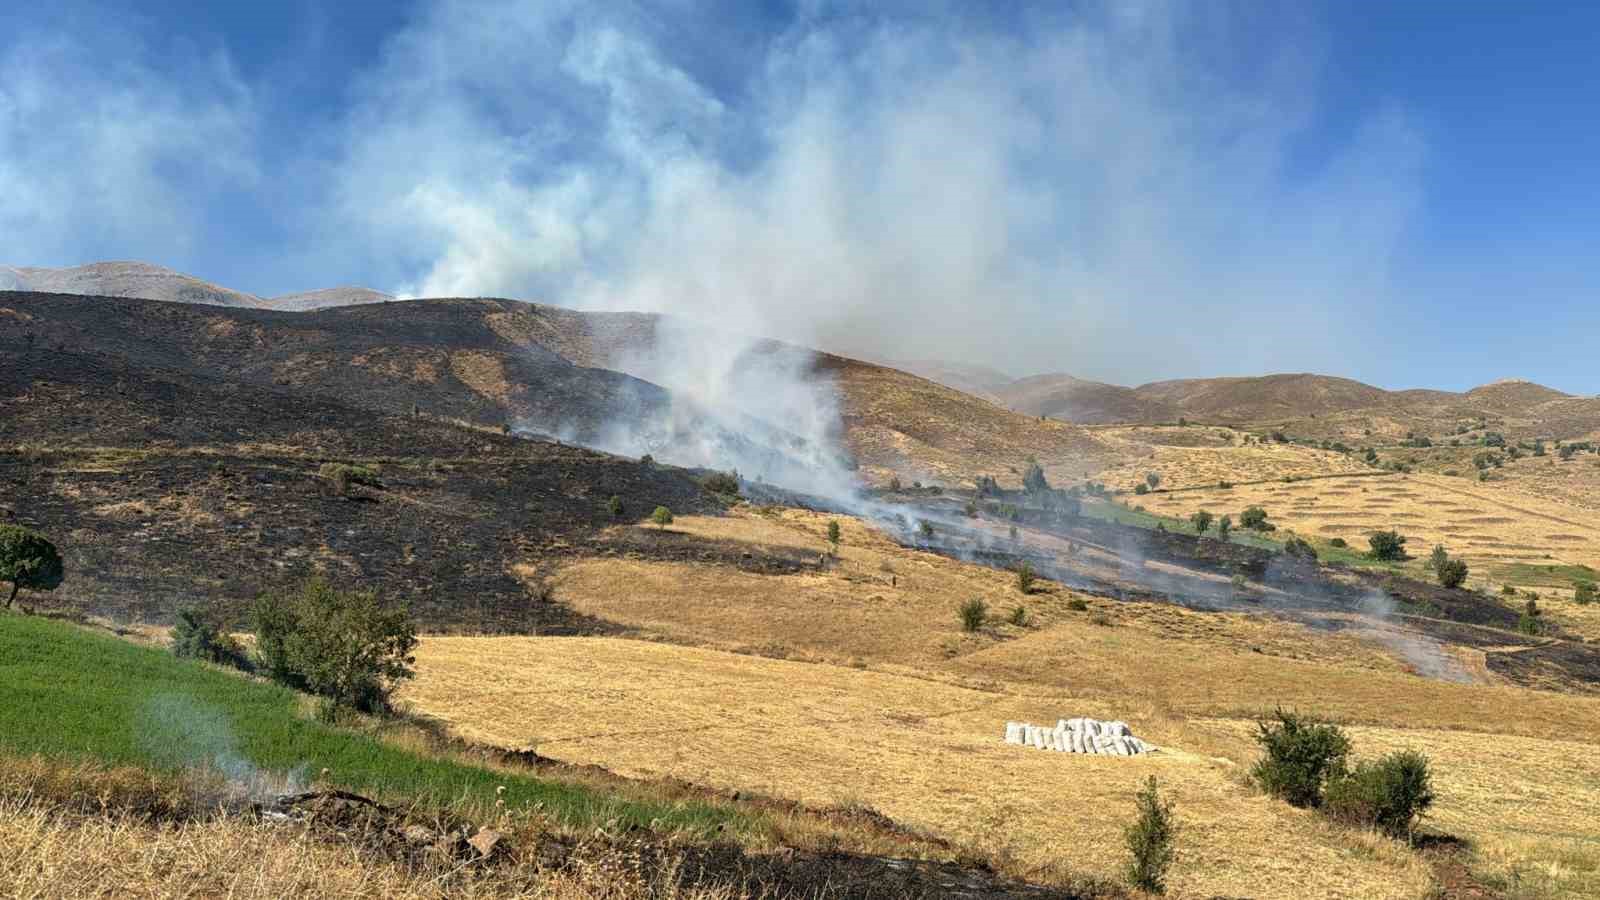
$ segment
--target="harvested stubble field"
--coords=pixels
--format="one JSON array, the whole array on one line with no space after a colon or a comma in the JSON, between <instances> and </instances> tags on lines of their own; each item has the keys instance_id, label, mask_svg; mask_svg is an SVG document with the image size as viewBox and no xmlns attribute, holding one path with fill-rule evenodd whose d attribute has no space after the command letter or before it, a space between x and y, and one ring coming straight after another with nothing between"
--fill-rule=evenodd
<instances>
[{"instance_id":1,"label":"harvested stubble field","mask_svg":"<svg viewBox=\"0 0 1600 900\"><path fill-rule=\"evenodd\" d=\"M1408 538L1407 551L1417 558L1409 567L1419 572L1431 547L1441 543L1472 566L1469 584L1498 588L1508 583L1520 588L1535 588L1557 601L1546 605L1546 616L1576 634L1600 639L1600 606L1579 607L1571 603L1571 580L1556 591L1526 577L1530 567L1577 565L1600 567L1600 524L1590 512L1557 499L1535 497L1491 483L1473 482L1441 475L1410 474L1243 484L1234 487L1151 493L1138 501L1152 513L1183 518L1200 509L1235 515L1250 505L1262 506L1281 531L1292 531L1323 546L1332 538L1341 538L1358 551L1366 549L1369 533L1393 528Z\"/></svg>"},{"instance_id":2,"label":"harvested stubble field","mask_svg":"<svg viewBox=\"0 0 1600 900\"><path fill-rule=\"evenodd\" d=\"M821 553L828 516L792 511L681 518L664 535L640 528L613 535L617 555L573 560L556 573L556 596L579 612L630 627L652 642L611 638L430 638L419 649L419 677L405 698L475 739L642 775L661 775L824 803L863 803L896 819L970 842L1035 879L1060 869L1114 877L1121 824L1140 780L1153 771L1174 794L1187 831L1176 885L1183 896L1422 897L1429 888L1424 860L1386 841L1340 829L1255 794L1242 778L1256 751L1248 736L1248 717L1279 702L1357 724L1358 750L1371 753L1399 744L1434 753L1453 773L1442 776L1438 824L1484 847L1483 865L1498 873L1542 872L1538 896L1579 898L1590 887L1600 830L1582 814L1594 774L1584 743L1600 734L1600 710L1593 700L1496 684L1452 685L1410 675L1388 652L1347 632L1330 634L1268 616L1192 612L1169 606L1086 598L1087 612L1069 609L1073 594L1048 582L1024 599L1009 575L896 546L848 517L838 561L814 570L760 574L731 565L691 567L640 545L701 542L737 559ZM1063 758L1003 745L1000 728L1007 719L1047 720L1070 715L1123 718L1165 752L1134 760ZM953 610L974 595L988 600L993 614L980 634L961 633ZM1027 627L996 623L1017 602L1033 615Z\"/></svg>"}]
</instances>

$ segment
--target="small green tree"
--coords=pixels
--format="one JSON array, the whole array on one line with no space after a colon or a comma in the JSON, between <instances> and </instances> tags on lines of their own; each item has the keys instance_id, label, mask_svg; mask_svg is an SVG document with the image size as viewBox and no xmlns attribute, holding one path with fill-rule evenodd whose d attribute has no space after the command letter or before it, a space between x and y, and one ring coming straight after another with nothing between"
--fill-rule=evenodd
<instances>
[{"instance_id":1,"label":"small green tree","mask_svg":"<svg viewBox=\"0 0 1600 900\"><path fill-rule=\"evenodd\" d=\"M1219 535L1223 540L1227 540L1234 524L1230 515L1224 515L1217 521L1217 528Z\"/></svg>"},{"instance_id":2,"label":"small green tree","mask_svg":"<svg viewBox=\"0 0 1600 900\"><path fill-rule=\"evenodd\" d=\"M1259 506L1249 506L1240 514L1239 525L1244 528L1259 531L1266 530L1268 516L1265 510Z\"/></svg>"},{"instance_id":3,"label":"small green tree","mask_svg":"<svg viewBox=\"0 0 1600 900\"><path fill-rule=\"evenodd\" d=\"M981 629L987 617L987 606L980 598L974 598L961 605L958 609L958 616L964 630L968 632L975 632Z\"/></svg>"},{"instance_id":4,"label":"small green tree","mask_svg":"<svg viewBox=\"0 0 1600 900\"><path fill-rule=\"evenodd\" d=\"M1198 510L1190 516L1190 521L1197 534L1202 535L1209 530L1214 518L1213 514L1205 510Z\"/></svg>"},{"instance_id":5,"label":"small green tree","mask_svg":"<svg viewBox=\"0 0 1600 900\"><path fill-rule=\"evenodd\" d=\"M1156 472L1151 472L1146 474L1145 482L1150 490L1154 490L1158 488L1162 480L1160 474Z\"/></svg>"},{"instance_id":6,"label":"small green tree","mask_svg":"<svg viewBox=\"0 0 1600 900\"><path fill-rule=\"evenodd\" d=\"M841 538L841 529L837 520L829 520L827 527L827 540L830 545L833 554L837 555Z\"/></svg>"},{"instance_id":7,"label":"small green tree","mask_svg":"<svg viewBox=\"0 0 1600 900\"><path fill-rule=\"evenodd\" d=\"M1595 602L1597 593L1596 585L1592 582L1582 581L1575 584L1574 597L1574 601L1577 605L1586 606Z\"/></svg>"},{"instance_id":8,"label":"small green tree","mask_svg":"<svg viewBox=\"0 0 1600 900\"><path fill-rule=\"evenodd\" d=\"M617 495L612 495L608 502L608 511L613 518L621 518L625 511L625 506L621 497Z\"/></svg>"},{"instance_id":9,"label":"small green tree","mask_svg":"<svg viewBox=\"0 0 1600 900\"><path fill-rule=\"evenodd\" d=\"M1438 572L1438 580L1441 585L1448 588L1459 588L1464 584L1469 574L1468 564L1463 559L1451 557L1441 566Z\"/></svg>"},{"instance_id":10,"label":"small green tree","mask_svg":"<svg viewBox=\"0 0 1600 900\"><path fill-rule=\"evenodd\" d=\"M63 564L57 548L40 533L18 526L0 524L0 580L11 583L5 606L6 610L11 608L20 590L25 589L44 592L52 591L62 583L64 576Z\"/></svg>"},{"instance_id":11,"label":"small green tree","mask_svg":"<svg viewBox=\"0 0 1600 900\"><path fill-rule=\"evenodd\" d=\"M1029 621L1028 611L1024 606L1018 605L1013 609L1008 617L1008 621L1013 625L1019 627L1026 627Z\"/></svg>"},{"instance_id":12,"label":"small green tree","mask_svg":"<svg viewBox=\"0 0 1600 900\"><path fill-rule=\"evenodd\" d=\"M1435 574L1436 578L1442 579L1442 571L1444 567L1449 561L1450 557L1445 547L1441 544L1436 544L1430 555L1429 562L1429 567Z\"/></svg>"},{"instance_id":13,"label":"small green tree","mask_svg":"<svg viewBox=\"0 0 1600 900\"><path fill-rule=\"evenodd\" d=\"M1157 778L1151 774L1136 797L1138 816L1125 830L1125 842L1131 856L1126 872L1129 882L1138 889L1157 894L1165 894L1167 873L1174 859L1178 830L1174 814L1175 805L1172 800L1163 801L1159 796Z\"/></svg>"},{"instance_id":14,"label":"small green tree","mask_svg":"<svg viewBox=\"0 0 1600 900\"><path fill-rule=\"evenodd\" d=\"M186 608L179 611L171 633L171 650L179 658L197 659L217 664L241 668L249 668L248 657L241 645L221 627L216 616L207 611L194 608Z\"/></svg>"},{"instance_id":15,"label":"small green tree","mask_svg":"<svg viewBox=\"0 0 1600 900\"><path fill-rule=\"evenodd\" d=\"M1370 557L1375 560L1386 561L1398 561L1406 558L1404 549L1407 539L1393 530L1373 532L1369 537Z\"/></svg>"},{"instance_id":16,"label":"small green tree","mask_svg":"<svg viewBox=\"0 0 1600 900\"><path fill-rule=\"evenodd\" d=\"M666 526L672 524L674 520L673 514L667 507L658 505L651 514L651 521L658 526L658 530L664 530Z\"/></svg>"},{"instance_id":17,"label":"small green tree","mask_svg":"<svg viewBox=\"0 0 1600 900\"><path fill-rule=\"evenodd\" d=\"M1050 487L1042 467L1035 458L1029 456L1023 480L1024 490L1031 495L1041 494L1049 491Z\"/></svg>"},{"instance_id":18,"label":"small green tree","mask_svg":"<svg viewBox=\"0 0 1600 900\"><path fill-rule=\"evenodd\" d=\"M1036 578L1036 574L1031 565L1026 561L1020 561L1015 568L1016 584L1019 592L1025 595L1031 594Z\"/></svg>"},{"instance_id":19,"label":"small green tree","mask_svg":"<svg viewBox=\"0 0 1600 900\"><path fill-rule=\"evenodd\" d=\"M341 591L317 575L304 583L297 592L262 595L256 606L257 651L266 674L278 681L326 697L340 705L369 712L386 711L392 683L413 677L413 650L417 642L414 624L405 606L386 602L373 592Z\"/></svg>"},{"instance_id":20,"label":"small green tree","mask_svg":"<svg viewBox=\"0 0 1600 900\"><path fill-rule=\"evenodd\" d=\"M1374 828L1391 837L1408 841L1412 838L1417 818L1426 812L1435 799L1427 757L1420 752L1405 750L1389 754L1375 762L1360 761L1349 773L1330 781L1326 792L1325 809L1332 818L1349 824Z\"/></svg>"},{"instance_id":21,"label":"small green tree","mask_svg":"<svg viewBox=\"0 0 1600 900\"><path fill-rule=\"evenodd\" d=\"M1350 740L1337 726L1316 721L1279 708L1274 711L1272 720L1258 720L1256 740L1263 748L1264 754L1252 770L1252 776L1265 792L1298 807L1317 807L1321 805L1328 780L1344 775Z\"/></svg>"}]
</instances>

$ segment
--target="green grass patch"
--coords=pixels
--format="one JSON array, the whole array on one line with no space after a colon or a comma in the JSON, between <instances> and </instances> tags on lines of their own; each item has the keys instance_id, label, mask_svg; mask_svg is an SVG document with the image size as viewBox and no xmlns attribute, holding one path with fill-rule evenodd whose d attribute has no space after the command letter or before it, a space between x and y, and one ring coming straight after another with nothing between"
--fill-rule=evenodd
<instances>
[{"instance_id":1,"label":"green grass patch","mask_svg":"<svg viewBox=\"0 0 1600 900\"><path fill-rule=\"evenodd\" d=\"M401 803L438 807L460 804L492 809L498 786L505 786L504 801L511 810L538 805L557 822L581 828L610 821L708 835L722 827L749 835L761 829L759 818L708 803L637 801L590 787L501 772L391 746L376 737L325 725L300 715L302 697L290 690L173 657L164 650L136 645L61 622L0 614L0 752L143 766L165 772L201 767L227 771L249 766L269 773L303 773L311 778L328 768L327 783Z\"/></svg>"},{"instance_id":2,"label":"green grass patch","mask_svg":"<svg viewBox=\"0 0 1600 900\"><path fill-rule=\"evenodd\" d=\"M1514 563L1494 566L1489 570L1491 579L1521 586L1572 589L1581 581L1600 583L1600 571L1585 565L1555 563L1544 564Z\"/></svg>"}]
</instances>

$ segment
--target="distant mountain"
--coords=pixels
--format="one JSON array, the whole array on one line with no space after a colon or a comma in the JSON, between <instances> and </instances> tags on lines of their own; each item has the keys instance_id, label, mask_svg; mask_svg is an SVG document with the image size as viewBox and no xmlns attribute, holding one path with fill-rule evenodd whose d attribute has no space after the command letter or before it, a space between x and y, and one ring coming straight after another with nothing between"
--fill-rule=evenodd
<instances>
[{"instance_id":1,"label":"distant mountain","mask_svg":"<svg viewBox=\"0 0 1600 900\"><path fill-rule=\"evenodd\" d=\"M0 266L0 289L38 292L150 299L240 308L255 307L261 302L255 296L225 288L170 269L138 261L111 261L58 269L25 267L19 268Z\"/></svg>"},{"instance_id":2,"label":"distant mountain","mask_svg":"<svg viewBox=\"0 0 1600 900\"><path fill-rule=\"evenodd\" d=\"M1164 399L1145 396L1133 388L1080 379L1066 374L1055 373L1033 376L1014 381L998 392L999 402L1018 412L1085 424L1176 421L1182 414L1180 407Z\"/></svg>"},{"instance_id":3,"label":"distant mountain","mask_svg":"<svg viewBox=\"0 0 1600 900\"><path fill-rule=\"evenodd\" d=\"M1143 399L1169 403L1189 417L1209 422L1247 422L1327 414L1346 410L1386 405L1393 395L1388 391L1350 379L1307 373L1259 376L1172 380L1142 385L1134 390Z\"/></svg>"},{"instance_id":4,"label":"distant mountain","mask_svg":"<svg viewBox=\"0 0 1600 900\"><path fill-rule=\"evenodd\" d=\"M946 387L999 403L1001 392L1014 381L1013 377L990 367L939 360L885 360L884 364L915 375Z\"/></svg>"},{"instance_id":5,"label":"distant mountain","mask_svg":"<svg viewBox=\"0 0 1600 900\"><path fill-rule=\"evenodd\" d=\"M135 261L108 261L67 268L14 267L0 266L0 290L135 298L239 308L266 308L293 311L302 311L390 301L394 296L363 287L340 287L266 298L216 285L193 276L153 264Z\"/></svg>"},{"instance_id":6,"label":"distant mountain","mask_svg":"<svg viewBox=\"0 0 1600 900\"><path fill-rule=\"evenodd\" d=\"M1505 379L1471 389L1463 396L1473 403L1500 411L1515 412L1552 401L1572 399L1572 395L1541 385L1524 380L1514 379Z\"/></svg>"},{"instance_id":7,"label":"distant mountain","mask_svg":"<svg viewBox=\"0 0 1600 900\"><path fill-rule=\"evenodd\" d=\"M259 307L288 311L304 311L393 301L397 299L392 295L363 287L339 287L293 294L283 295L259 301Z\"/></svg>"}]
</instances>

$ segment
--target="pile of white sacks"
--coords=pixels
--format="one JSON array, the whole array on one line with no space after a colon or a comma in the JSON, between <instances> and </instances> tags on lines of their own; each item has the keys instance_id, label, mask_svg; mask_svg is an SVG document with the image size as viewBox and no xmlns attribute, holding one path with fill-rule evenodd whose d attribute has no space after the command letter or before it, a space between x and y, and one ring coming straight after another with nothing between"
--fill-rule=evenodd
<instances>
[{"instance_id":1,"label":"pile of white sacks","mask_svg":"<svg viewBox=\"0 0 1600 900\"><path fill-rule=\"evenodd\" d=\"M1005 742L1058 752L1083 753L1124 756L1131 756L1155 751L1155 747L1133 736L1127 724L1120 721L1102 721L1089 718L1060 719L1054 729L1021 722L1006 722Z\"/></svg>"}]
</instances>

